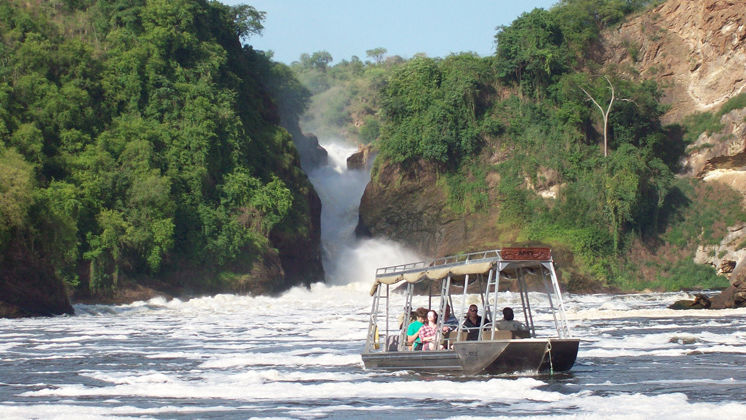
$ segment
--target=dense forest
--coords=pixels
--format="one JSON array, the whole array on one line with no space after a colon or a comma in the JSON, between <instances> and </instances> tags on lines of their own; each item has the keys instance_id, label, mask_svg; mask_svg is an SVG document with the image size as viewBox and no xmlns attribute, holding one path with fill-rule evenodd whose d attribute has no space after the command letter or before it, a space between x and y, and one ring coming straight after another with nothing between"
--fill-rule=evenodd
<instances>
[{"instance_id":1,"label":"dense forest","mask_svg":"<svg viewBox=\"0 0 746 420\"><path fill-rule=\"evenodd\" d=\"M5 287L26 268L49 273L79 295L109 295L125 281L159 281L196 290L253 290L246 275L287 256L282 247L301 246L309 261L309 278L284 280L275 276L257 291L277 291L299 281L306 283L320 279L320 259L312 237L318 234L318 200L300 165L291 136L280 125L281 120L297 122L311 94L297 82L289 68L240 43L261 32L264 14L250 6L229 7L213 0L84 0L18 1L0 0L0 260Z\"/></svg>"},{"instance_id":2,"label":"dense forest","mask_svg":"<svg viewBox=\"0 0 746 420\"><path fill-rule=\"evenodd\" d=\"M447 197L451 218L468 220L483 215L503 235L481 244L466 244L460 251L484 244L544 244L571 252L576 289L637 290L724 287L728 282L711 268L691 261L698 244L718 243L726 233L726 227L746 220L738 195L723 187L676 176L685 149L723 113L746 105L743 95L733 98L716 114L698 113L677 124L664 126L659 119L667 109L661 103L661 87L631 70L597 61L600 33L621 23L628 15L646 10L659 2L640 0L562 0L549 10L536 9L519 16L511 25L496 29L496 54L484 58L471 54L457 54L442 58L419 56L406 60L399 57L385 57L385 48L369 49L365 63L356 56L330 67L331 56L323 51L304 55L291 66L313 94L309 125L357 139L378 151L372 180L383 190L396 188L409 176L419 179L424 167L435 173L436 182L423 188L423 195L407 195L406 201L427 200L440 192ZM634 57L637 51L631 44L627 52ZM396 203L380 212L396 211ZM405 233L397 239L410 240Z\"/></svg>"}]
</instances>

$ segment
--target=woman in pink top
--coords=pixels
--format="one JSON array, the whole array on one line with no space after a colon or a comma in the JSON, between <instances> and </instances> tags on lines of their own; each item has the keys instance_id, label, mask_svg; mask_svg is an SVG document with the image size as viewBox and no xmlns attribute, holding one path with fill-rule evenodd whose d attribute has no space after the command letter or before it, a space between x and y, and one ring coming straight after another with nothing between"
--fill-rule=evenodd
<instances>
[{"instance_id":1,"label":"woman in pink top","mask_svg":"<svg viewBox=\"0 0 746 420\"><path fill-rule=\"evenodd\" d=\"M435 341L437 333L437 319L438 317L436 312L431 310L427 314L427 324L423 325L420 329L419 334L420 339L423 344L423 350L434 350L438 349L437 343Z\"/></svg>"}]
</instances>

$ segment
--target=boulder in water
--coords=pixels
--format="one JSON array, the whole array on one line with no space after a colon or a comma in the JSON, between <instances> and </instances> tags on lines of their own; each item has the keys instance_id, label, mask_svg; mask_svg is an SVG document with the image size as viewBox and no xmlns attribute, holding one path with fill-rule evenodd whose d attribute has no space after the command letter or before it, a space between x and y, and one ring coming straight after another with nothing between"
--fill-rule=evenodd
<instances>
[{"instance_id":1,"label":"boulder in water","mask_svg":"<svg viewBox=\"0 0 746 420\"><path fill-rule=\"evenodd\" d=\"M667 307L670 309L722 309L746 307L746 281L738 279L727 288L715 296L709 297L702 294L696 294L694 300L679 300Z\"/></svg>"},{"instance_id":2,"label":"boulder in water","mask_svg":"<svg viewBox=\"0 0 746 420\"><path fill-rule=\"evenodd\" d=\"M667 307L670 309L680 310L689 309L708 309L711 307L711 303L710 299L706 296L702 294L696 294L694 300L679 300L672 304Z\"/></svg>"},{"instance_id":3,"label":"boulder in water","mask_svg":"<svg viewBox=\"0 0 746 420\"><path fill-rule=\"evenodd\" d=\"M711 309L724 309L731 308L746 307L746 281L741 280L737 280L727 288L717 295L711 298Z\"/></svg>"}]
</instances>

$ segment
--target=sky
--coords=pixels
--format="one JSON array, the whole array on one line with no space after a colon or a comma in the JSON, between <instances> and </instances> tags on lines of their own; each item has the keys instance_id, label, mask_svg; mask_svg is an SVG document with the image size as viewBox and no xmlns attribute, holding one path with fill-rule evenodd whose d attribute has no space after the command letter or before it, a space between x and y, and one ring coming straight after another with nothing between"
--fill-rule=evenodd
<instances>
[{"instance_id":1,"label":"sky","mask_svg":"<svg viewBox=\"0 0 746 420\"><path fill-rule=\"evenodd\" d=\"M494 36L499 25L508 25L518 16L535 8L549 9L557 0L351 0L220 0L228 5L247 4L266 13L262 35L255 35L244 41L258 50L273 51L273 60L288 64L298 60L301 54L327 50L332 56L334 63L356 56L365 62L368 58L365 51L381 47L387 50L386 56L398 55L404 58L410 58L418 53L424 53L429 57L444 57L452 53L474 52L482 56L492 55L495 49Z\"/></svg>"}]
</instances>

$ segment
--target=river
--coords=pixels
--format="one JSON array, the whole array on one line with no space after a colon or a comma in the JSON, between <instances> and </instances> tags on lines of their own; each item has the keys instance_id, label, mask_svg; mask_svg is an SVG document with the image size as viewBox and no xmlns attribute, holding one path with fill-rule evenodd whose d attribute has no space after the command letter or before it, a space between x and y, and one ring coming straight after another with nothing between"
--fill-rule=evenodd
<instances>
[{"instance_id":1,"label":"river","mask_svg":"<svg viewBox=\"0 0 746 420\"><path fill-rule=\"evenodd\" d=\"M360 357L367 326L373 267L417 257L406 249L385 240L355 240L349 220L356 220L356 206L367 178L366 172L348 173L338 159L352 152L345 146L326 145L333 157L329 166L310 174L324 203L324 261L328 276L328 283L293 289L278 297L221 295L184 301L157 299L125 305L75 305L76 316L10 320L0 318L0 419L175 418L375 418L398 419L425 418L597 418L616 419L743 418L746 408L743 391L746 386L746 309L674 311L665 306L688 295L684 293L659 293L628 295L565 295L571 332L581 340L577 363L569 373L543 376L454 377L363 370ZM520 307L520 296L506 292L501 296ZM546 322L549 315L538 313L537 323ZM341 204L327 205L335 195Z\"/></svg>"}]
</instances>

